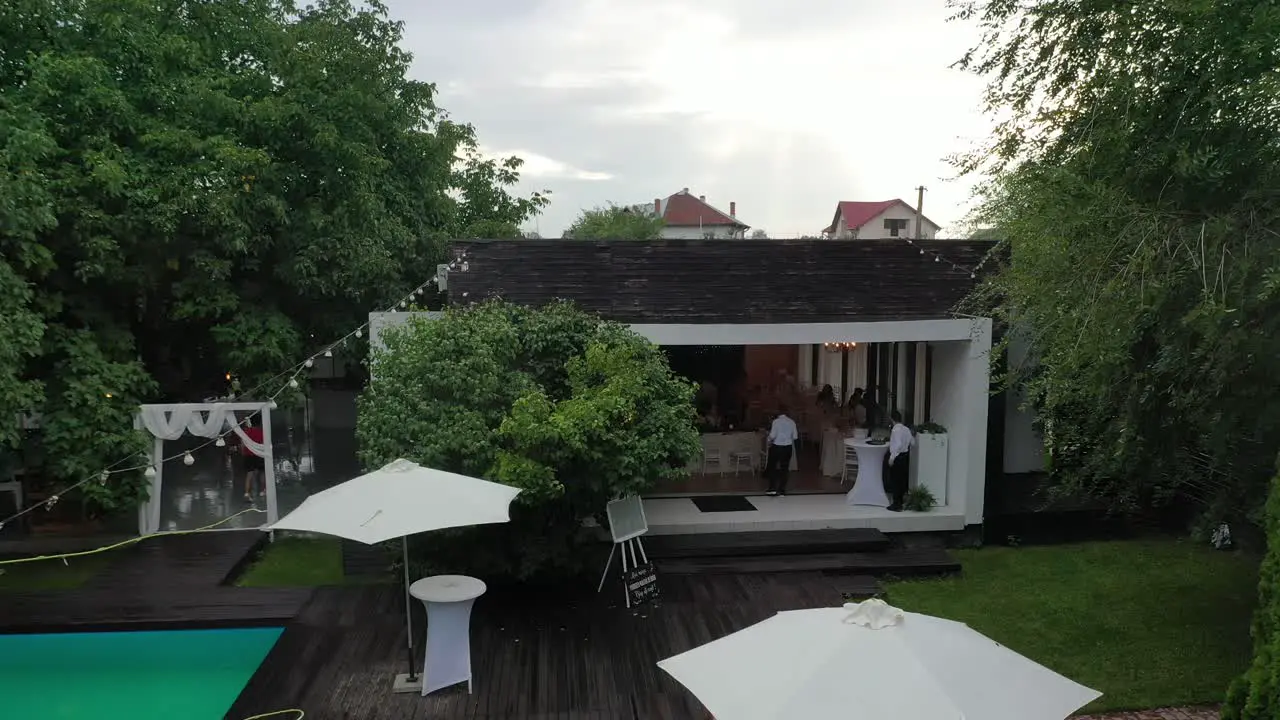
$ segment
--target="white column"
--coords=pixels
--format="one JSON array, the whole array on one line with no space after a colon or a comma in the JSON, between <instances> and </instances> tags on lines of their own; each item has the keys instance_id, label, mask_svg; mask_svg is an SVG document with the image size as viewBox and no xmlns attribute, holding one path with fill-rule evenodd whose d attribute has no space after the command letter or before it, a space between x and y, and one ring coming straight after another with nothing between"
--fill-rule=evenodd
<instances>
[{"instance_id":1,"label":"white column","mask_svg":"<svg viewBox=\"0 0 1280 720\"><path fill-rule=\"evenodd\" d=\"M162 482L164 467L164 442L162 438L156 437L153 442L152 463L155 469L155 474L151 481L150 497L146 507L148 508L147 528L144 534L156 533L159 529L162 501Z\"/></svg>"},{"instance_id":2,"label":"white column","mask_svg":"<svg viewBox=\"0 0 1280 720\"><path fill-rule=\"evenodd\" d=\"M913 416L917 424L924 422L926 392L927 382L927 350L928 344L924 342L917 342L915 352L916 364L914 381L915 385L915 394L913 408Z\"/></svg>"},{"instance_id":3,"label":"white column","mask_svg":"<svg viewBox=\"0 0 1280 720\"><path fill-rule=\"evenodd\" d=\"M991 319L974 319L963 374L964 418L969 430L968 454L966 458L967 492L965 507L965 524L977 524L983 521L984 510L989 403L992 324Z\"/></svg>"},{"instance_id":4,"label":"white column","mask_svg":"<svg viewBox=\"0 0 1280 720\"><path fill-rule=\"evenodd\" d=\"M266 450L263 458L264 466L264 484L265 484L268 524L274 524L278 519L278 512L274 464L274 454L273 449L270 404L264 404L261 411L262 435Z\"/></svg>"},{"instance_id":5,"label":"white column","mask_svg":"<svg viewBox=\"0 0 1280 720\"><path fill-rule=\"evenodd\" d=\"M798 355L797 366L795 376L799 385L803 388L811 386L816 379L811 376L812 358L813 347L807 344L798 345Z\"/></svg>"}]
</instances>

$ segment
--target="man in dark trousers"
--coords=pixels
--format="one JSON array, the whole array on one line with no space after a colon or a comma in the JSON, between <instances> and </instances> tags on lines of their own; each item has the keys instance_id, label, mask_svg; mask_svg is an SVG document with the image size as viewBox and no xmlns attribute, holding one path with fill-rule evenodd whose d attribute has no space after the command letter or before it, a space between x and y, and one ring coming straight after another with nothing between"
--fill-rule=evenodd
<instances>
[{"instance_id":1,"label":"man in dark trousers","mask_svg":"<svg viewBox=\"0 0 1280 720\"><path fill-rule=\"evenodd\" d=\"M794 421L787 416L787 408L784 404L780 409L779 414L773 421L768 438L769 445L767 455L765 473L769 481L768 496L785 496L794 444L798 438L798 430Z\"/></svg>"},{"instance_id":2,"label":"man in dark trousers","mask_svg":"<svg viewBox=\"0 0 1280 720\"><path fill-rule=\"evenodd\" d=\"M914 442L914 435L902 422L902 417L899 411L895 410L891 412L892 426L889 443L889 452L887 456L889 487L893 500L888 509L895 512L902 510L909 483L910 450Z\"/></svg>"}]
</instances>

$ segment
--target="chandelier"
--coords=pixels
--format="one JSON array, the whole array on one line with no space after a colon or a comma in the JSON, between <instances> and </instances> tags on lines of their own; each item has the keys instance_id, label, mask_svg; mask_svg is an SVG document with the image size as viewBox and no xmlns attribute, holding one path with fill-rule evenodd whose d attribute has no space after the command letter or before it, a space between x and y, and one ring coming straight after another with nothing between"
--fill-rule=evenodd
<instances>
[{"instance_id":1,"label":"chandelier","mask_svg":"<svg viewBox=\"0 0 1280 720\"><path fill-rule=\"evenodd\" d=\"M857 342L825 342L823 345L826 350L830 352L838 352L851 350L857 347Z\"/></svg>"}]
</instances>

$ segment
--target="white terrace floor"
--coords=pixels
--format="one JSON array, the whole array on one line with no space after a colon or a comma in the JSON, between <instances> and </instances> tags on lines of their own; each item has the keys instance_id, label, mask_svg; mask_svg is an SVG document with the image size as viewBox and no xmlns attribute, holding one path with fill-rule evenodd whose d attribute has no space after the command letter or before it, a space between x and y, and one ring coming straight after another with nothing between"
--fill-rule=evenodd
<instances>
[{"instance_id":1,"label":"white terrace floor","mask_svg":"<svg viewBox=\"0 0 1280 720\"><path fill-rule=\"evenodd\" d=\"M756 507L756 511L702 513L690 498L650 498L643 501L650 535L788 530L874 528L887 532L928 532L964 530L964 513L958 509L942 506L925 513L913 512L892 512L881 508L847 505L844 494L824 494L820 495L793 495L785 497L749 496L748 500Z\"/></svg>"}]
</instances>

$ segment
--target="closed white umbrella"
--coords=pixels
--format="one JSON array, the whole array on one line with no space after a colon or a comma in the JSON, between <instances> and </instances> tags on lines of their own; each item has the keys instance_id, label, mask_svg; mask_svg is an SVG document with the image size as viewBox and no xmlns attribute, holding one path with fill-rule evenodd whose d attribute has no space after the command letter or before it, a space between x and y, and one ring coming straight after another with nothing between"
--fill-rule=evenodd
<instances>
[{"instance_id":1,"label":"closed white umbrella","mask_svg":"<svg viewBox=\"0 0 1280 720\"><path fill-rule=\"evenodd\" d=\"M800 718L827 718L917 720L1062 720L1102 694L1066 678L1010 650L961 623L899 610L876 599L839 608L787 611L718 640L657 663L660 667L692 692L717 720L776 720Z\"/></svg>"},{"instance_id":2,"label":"closed white umbrella","mask_svg":"<svg viewBox=\"0 0 1280 720\"><path fill-rule=\"evenodd\" d=\"M368 544L401 538L403 553L410 682L416 680L410 607L407 535L441 529L509 522L509 505L519 492L517 488L463 475L427 468L405 459L398 459L378 470L347 481L309 497L295 510L264 530L290 530L333 535Z\"/></svg>"}]
</instances>

